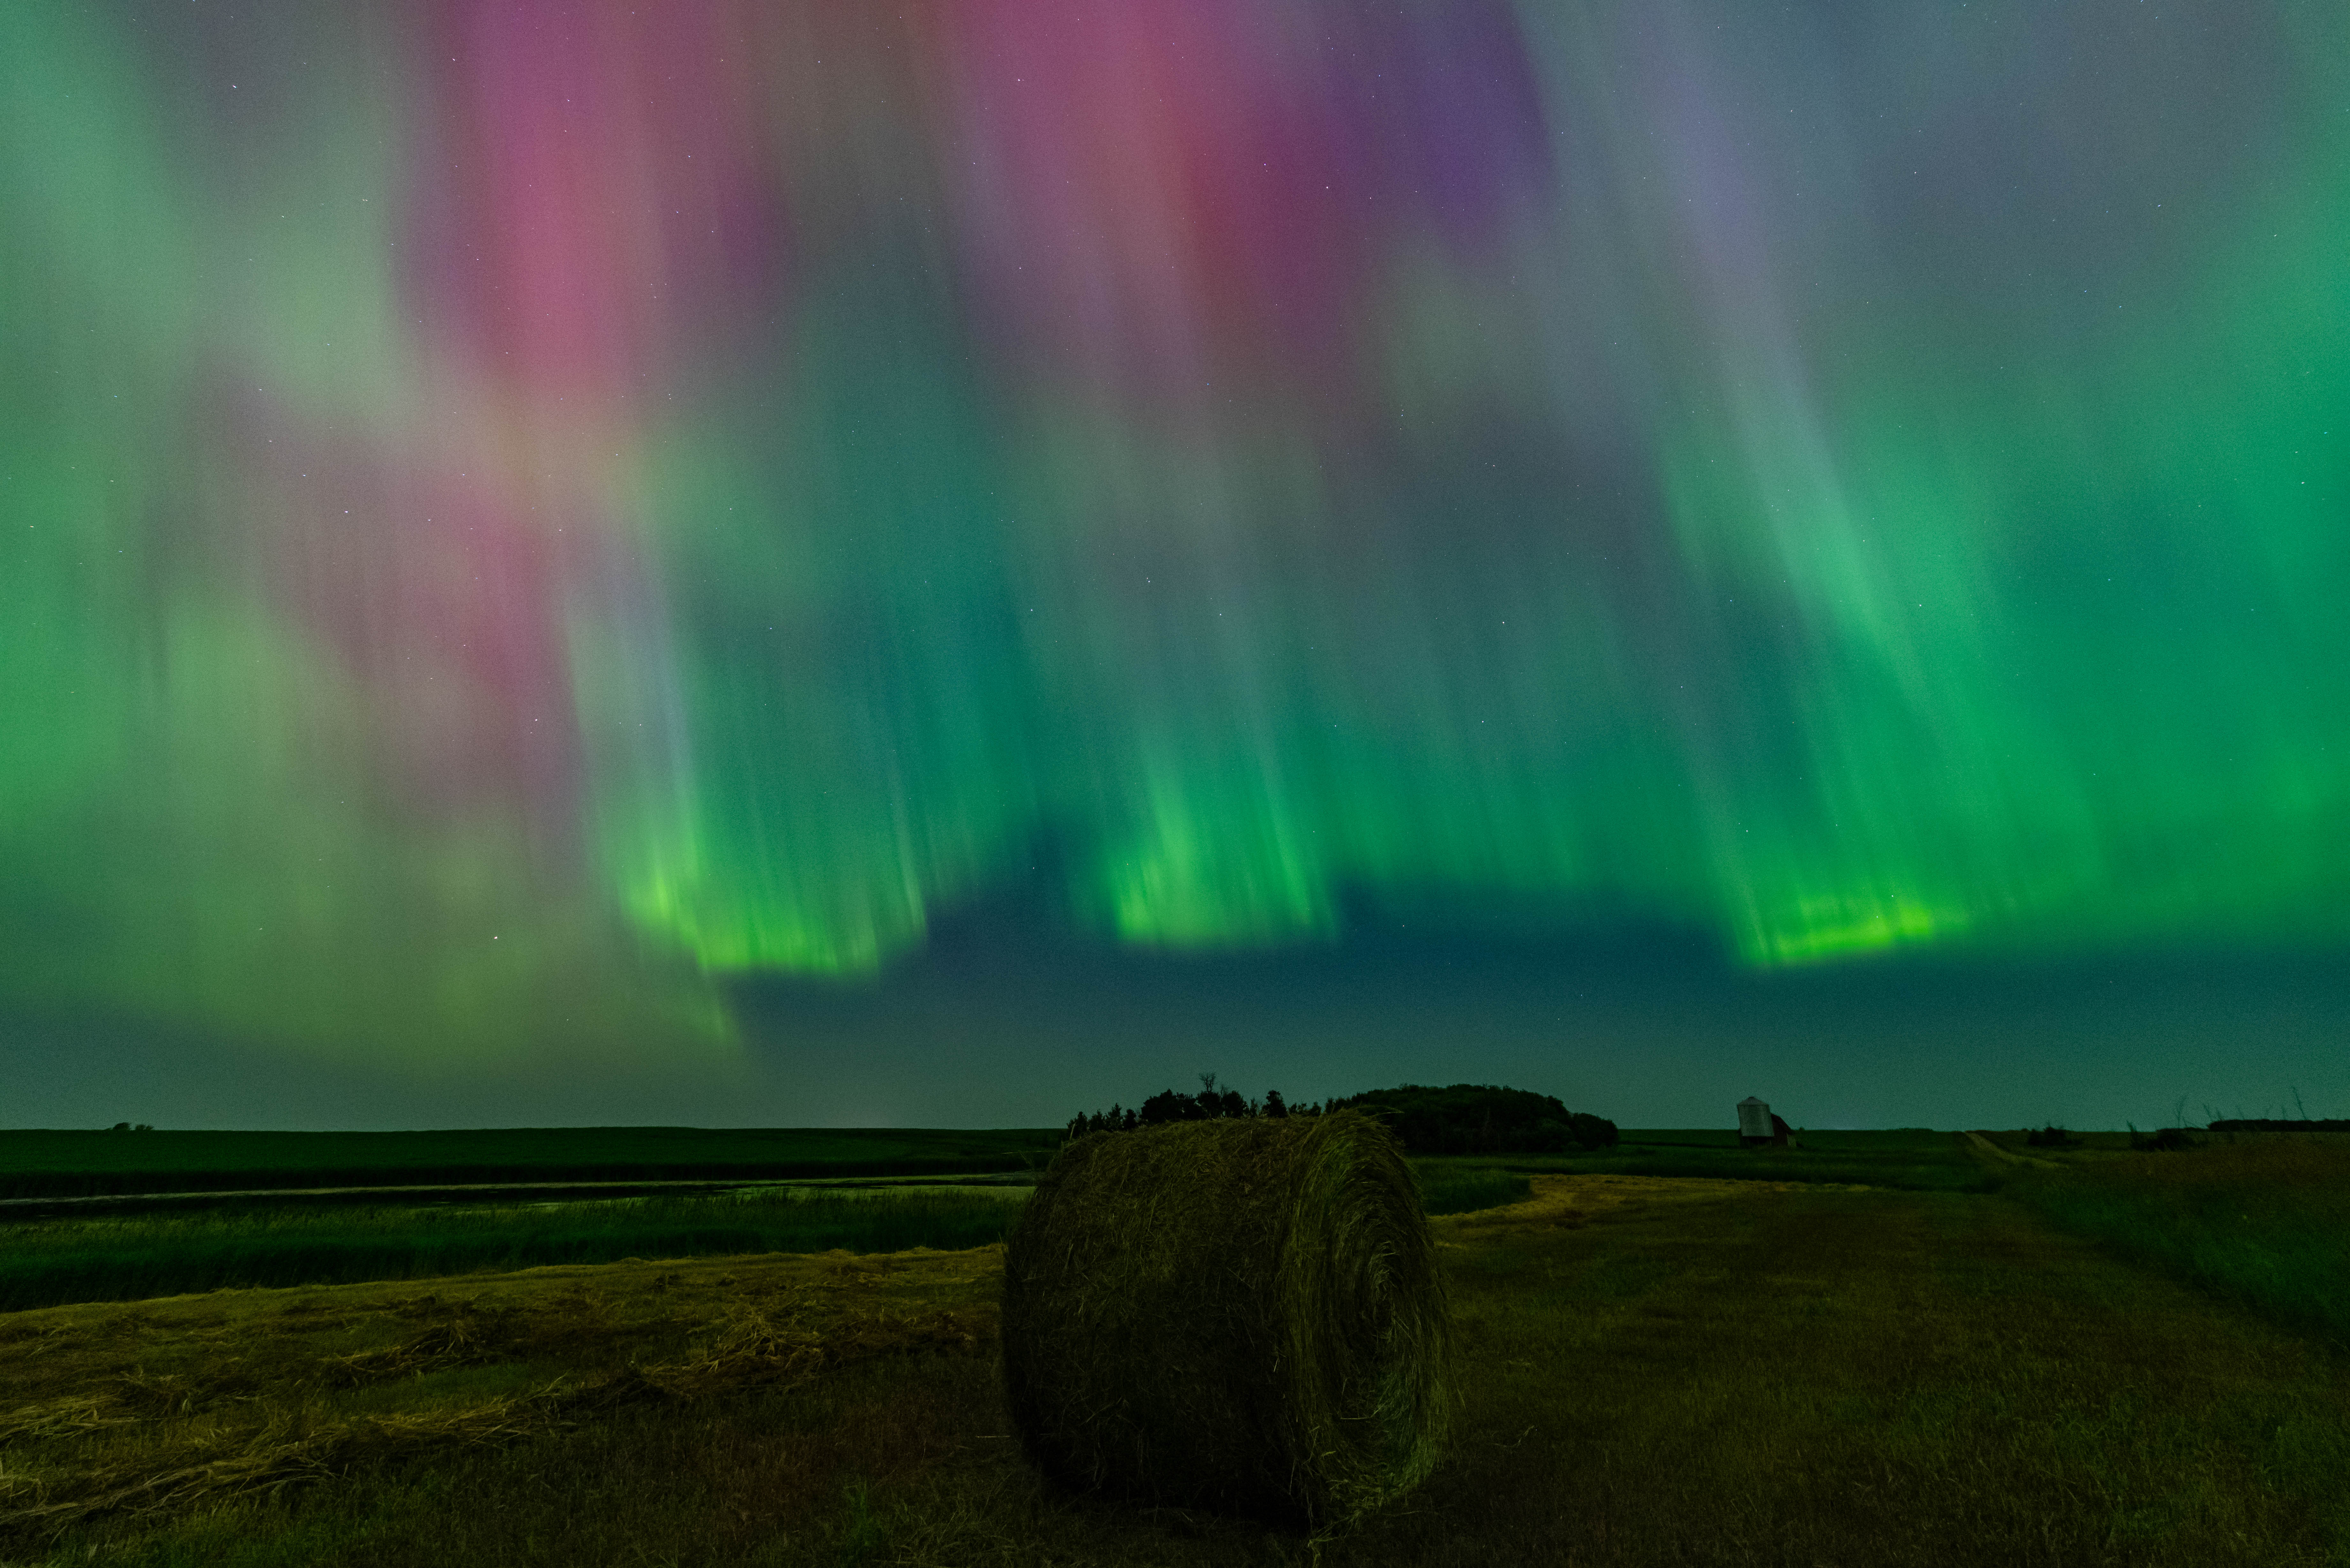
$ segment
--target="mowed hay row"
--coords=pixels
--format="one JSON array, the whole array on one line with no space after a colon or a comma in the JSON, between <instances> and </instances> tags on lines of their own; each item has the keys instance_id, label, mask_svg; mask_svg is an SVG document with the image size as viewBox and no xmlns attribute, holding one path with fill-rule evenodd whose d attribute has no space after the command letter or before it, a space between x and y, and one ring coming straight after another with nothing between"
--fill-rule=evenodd
<instances>
[{"instance_id":1,"label":"mowed hay row","mask_svg":"<svg viewBox=\"0 0 2350 1568\"><path fill-rule=\"evenodd\" d=\"M429 1293L400 1282L224 1292L131 1303L79 1303L0 1315L0 1562L44 1560L59 1532L111 1520L146 1530L255 1492L273 1496L386 1463L513 1443L600 1423L640 1406L708 1409L739 1395L796 1387L840 1367L891 1356L992 1355L995 1337L995 1251L795 1254L556 1267L436 1281Z\"/></svg>"},{"instance_id":2,"label":"mowed hay row","mask_svg":"<svg viewBox=\"0 0 2350 1568\"><path fill-rule=\"evenodd\" d=\"M1067 1146L1043 1179L1006 1247L1002 1319L1004 1372L1012 1416L1029 1455L1065 1484L1128 1500L1317 1525L1348 1518L1409 1490L1433 1468L1448 1420L1450 1326L1434 1249L1410 1171L1391 1135L1370 1116L1351 1111L1325 1116L1205 1122L1089 1137Z\"/></svg>"}]
</instances>

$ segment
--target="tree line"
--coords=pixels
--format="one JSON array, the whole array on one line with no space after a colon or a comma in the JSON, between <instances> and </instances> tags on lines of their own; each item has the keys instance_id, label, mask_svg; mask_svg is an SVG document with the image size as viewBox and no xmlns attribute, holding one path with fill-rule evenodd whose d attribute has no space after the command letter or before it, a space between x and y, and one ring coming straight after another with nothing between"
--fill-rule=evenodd
<instances>
[{"instance_id":1,"label":"tree line","mask_svg":"<svg viewBox=\"0 0 2350 1568\"><path fill-rule=\"evenodd\" d=\"M1217 1089L1217 1074L1201 1074L1201 1089L1195 1096L1169 1089L1149 1096L1134 1108L1114 1103L1107 1111L1079 1114L1067 1124L1067 1134L1072 1138L1095 1133L1127 1131L1176 1122L1263 1116L1277 1118L1324 1114L1320 1103L1291 1106L1278 1090L1268 1090L1262 1099L1251 1099L1230 1088Z\"/></svg>"},{"instance_id":2,"label":"tree line","mask_svg":"<svg viewBox=\"0 0 2350 1568\"><path fill-rule=\"evenodd\" d=\"M1117 1103L1105 1111L1079 1114L1066 1125L1069 1137L1131 1131L1176 1122L1262 1116L1316 1116L1346 1109L1360 1109L1385 1121L1410 1154L1557 1153L1610 1149L1618 1142L1618 1130L1611 1119L1569 1109L1555 1097L1497 1085L1456 1085L1438 1089L1413 1084L1293 1106L1277 1090L1268 1090L1262 1099L1249 1099L1232 1088L1218 1088L1214 1074L1202 1074L1197 1095L1164 1089L1130 1108Z\"/></svg>"}]
</instances>

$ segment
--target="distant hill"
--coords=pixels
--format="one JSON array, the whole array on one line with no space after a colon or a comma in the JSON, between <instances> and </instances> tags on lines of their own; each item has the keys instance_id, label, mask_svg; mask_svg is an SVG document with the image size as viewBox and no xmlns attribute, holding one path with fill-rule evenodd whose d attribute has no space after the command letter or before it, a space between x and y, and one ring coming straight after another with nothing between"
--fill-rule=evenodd
<instances>
[{"instance_id":1,"label":"distant hill","mask_svg":"<svg viewBox=\"0 0 2350 1568\"><path fill-rule=\"evenodd\" d=\"M1381 1116L1414 1155L1514 1152L1551 1153L1614 1147L1619 1134L1614 1122L1592 1114L1569 1111L1556 1097L1503 1086L1459 1084L1440 1088L1409 1084L1329 1101L1328 1110L1359 1108Z\"/></svg>"}]
</instances>

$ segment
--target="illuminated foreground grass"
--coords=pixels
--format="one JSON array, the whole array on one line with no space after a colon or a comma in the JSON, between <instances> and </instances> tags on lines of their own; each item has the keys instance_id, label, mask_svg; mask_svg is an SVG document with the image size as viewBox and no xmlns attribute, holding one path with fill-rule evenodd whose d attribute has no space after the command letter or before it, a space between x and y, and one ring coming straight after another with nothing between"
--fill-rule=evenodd
<instances>
[{"instance_id":1,"label":"illuminated foreground grass","mask_svg":"<svg viewBox=\"0 0 2350 1568\"><path fill-rule=\"evenodd\" d=\"M1450 1458L1409 1503L1322 1552L1323 1563L1413 1564L2324 1564L2350 1561L2350 1364L2336 1351L2068 1237L2004 1197L1602 1177L1538 1179L1534 1202L1439 1222L1462 1348L1460 1434ZM226 1456L314 1433L321 1466L282 1492L210 1495L140 1516L138 1498L48 1536L20 1526L0 1557L181 1565L969 1563L1234 1564L1307 1561L1307 1542L1259 1528L1097 1505L1041 1486L1008 1440L993 1341L993 1251L875 1258L789 1257L554 1270L515 1276L67 1308L0 1318L0 1376L25 1407L8 1450L13 1504ZM595 1401L529 1403L551 1387L594 1390Z\"/></svg>"}]
</instances>

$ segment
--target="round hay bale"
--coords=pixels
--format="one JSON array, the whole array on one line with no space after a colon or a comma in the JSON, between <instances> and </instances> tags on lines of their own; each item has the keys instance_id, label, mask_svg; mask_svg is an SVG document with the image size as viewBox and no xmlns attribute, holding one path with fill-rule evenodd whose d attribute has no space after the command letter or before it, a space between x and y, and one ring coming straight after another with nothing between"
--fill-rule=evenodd
<instances>
[{"instance_id":1,"label":"round hay bale","mask_svg":"<svg viewBox=\"0 0 2350 1568\"><path fill-rule=\"evenodd\" d=\"M1435 1253L1410 1170L1387 1128L1360 1112L1319 1116L1222 1120L1090 1136L1066 1146L1037 1187L1006 1246L1002 1339L1011 1414L1030 1456L1049 1474L1072 1486L1141 1501L1320 1524L1357 1514L1415 1486L1434 1464L1448 1416L1449 1322Z\"/></svg>"}]
</instances>

